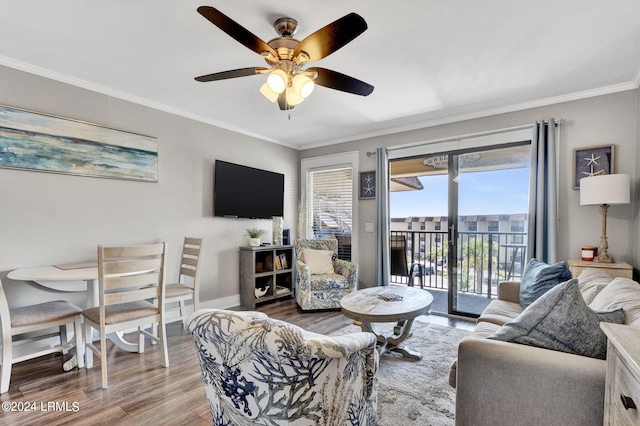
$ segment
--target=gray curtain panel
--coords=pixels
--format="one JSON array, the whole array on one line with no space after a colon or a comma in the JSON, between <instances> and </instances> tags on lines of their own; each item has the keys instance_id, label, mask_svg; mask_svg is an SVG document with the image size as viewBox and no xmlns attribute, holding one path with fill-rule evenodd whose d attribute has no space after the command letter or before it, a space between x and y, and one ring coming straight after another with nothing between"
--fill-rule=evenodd
<instances>
[{"instance_id":1,"label":"gray curtain panel","mask_svg":"<svg viewBox=\"0 0 640 426\"><path fill-rule=\"evenodd\" d=\"M389 212L389 174L388 151L384 148L378 148L376 152L376 158L377 162L376 169L376 188L377 229L376 252L376 286L388 286L390 278L389 239L390 241Z\"/></svg>"},{"instance_id":2,"label":"gray curtain panel","mask_svg":"<svg viewBox=\"0 0 640 426\"><path fill-rule=\"evenodd\" d=\"M540 121L533 124L530 188L529 193L529 207L528 230L527 259L535 258L546 263L552 264L557 262L557 223L558 219L557 206L557 162L556 121L552 118L547 121Z\"/></svg>"}]
</instances>

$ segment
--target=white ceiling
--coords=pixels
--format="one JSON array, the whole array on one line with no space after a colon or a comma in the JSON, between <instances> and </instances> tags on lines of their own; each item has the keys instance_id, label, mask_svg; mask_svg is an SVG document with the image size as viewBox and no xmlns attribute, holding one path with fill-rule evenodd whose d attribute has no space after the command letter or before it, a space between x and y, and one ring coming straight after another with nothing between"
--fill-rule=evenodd
<instances>
[{"instance_id":1,"label":"white ceiling","mask_svg":"<svg viewBox=\"0 0 640 426\"><path fill-rule=\"evenodd\" d=\"M405 0L393 2L386 0L263 1L123 0L2 0L0 7L0 64L45 76L300 149L312 147L562 101L635 88L640 82L640 0ZM352 11L362 15L370 28L349 44L315 65L344 73L376 86L371 96L362 97L320 87L303 103L288 114L269 102L257 91L266 77L254 76L207 83L194 82L195 76L233 69L266 65L260 56L238 43L195 11L201 5L214 6L266 42L277 36L271 23L281 16L295 17L301 26L295 37L299 40Z\"/></svg>"}]
</instances>

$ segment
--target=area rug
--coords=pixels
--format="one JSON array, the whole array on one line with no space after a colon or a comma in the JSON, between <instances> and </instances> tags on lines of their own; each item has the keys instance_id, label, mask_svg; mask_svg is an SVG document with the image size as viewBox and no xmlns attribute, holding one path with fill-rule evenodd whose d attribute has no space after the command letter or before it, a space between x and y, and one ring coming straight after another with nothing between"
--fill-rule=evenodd
<instances>
[{"instance_id":1,"label":"area rug","mask_svg":"<svg viewBox=\"0 0 640 426\"><path fill-rule=\"evenodd\" d=\"M471 335L468 331L417 321L413 323L412 336L404 342L409 348L419 351L423 357L421 361L412 361L392 352L383 354L380 358L379 369L376 375L378 379L378 426L418 425L431 426L449 426L454 424L455 404L455 389L448 385L449 364L457 357L457 344L464 336ZM339 335L361 331L359 326L350 325L332 334ZM381 324L379 328L383 330L387 324ZM388 323L388 331L393 326Z\"/></svg>"}]
</instances>

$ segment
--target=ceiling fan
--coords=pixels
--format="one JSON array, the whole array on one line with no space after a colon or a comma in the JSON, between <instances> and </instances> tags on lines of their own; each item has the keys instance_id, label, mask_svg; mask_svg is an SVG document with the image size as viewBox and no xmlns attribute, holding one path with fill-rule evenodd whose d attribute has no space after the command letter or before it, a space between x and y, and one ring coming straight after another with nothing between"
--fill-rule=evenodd
<instances>
[{"instance_id":1,"label":"ceiling fan","mask_svg":"<svg viewBox=\"0 0 640 426\"><path fill-rule=\"evenodd\" d=\"M362 81L338 72L318 67L303 68L307 63L317 61L326 57L350 42L366 30L367 25L363 18L355 13L351 13L329 24L300 41L293 38L298 28L297 20L286 17L280 18L274 22L275 31L281 36L265 42L221 12L211 6L201 6L196 10L205 18L246 47L263 56L269 67L250 67L220 72L196 77L196 81L207 82L260 74L268 74L267 82L262 85L260 92L273 103L277 101L281 110L288 110L300 103L313 92L314 84L357 95L366 96L372 93L374 87Z\"/></svg>"}]
</instances>

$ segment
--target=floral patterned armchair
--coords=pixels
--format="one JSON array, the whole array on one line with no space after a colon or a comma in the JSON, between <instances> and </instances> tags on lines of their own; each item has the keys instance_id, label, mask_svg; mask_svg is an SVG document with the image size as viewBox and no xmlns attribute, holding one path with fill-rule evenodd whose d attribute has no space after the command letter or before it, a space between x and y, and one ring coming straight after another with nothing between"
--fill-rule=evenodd
<instances>
[{"instance_id":1,"label":"floral patterned armchair","mask_svg":"<svg viewBox=\"0 0 640 426\"><path fill-rule=\"evenodd\" d=\"M334 337L308 332L294 325L270 318L263 313L204 309L193 313L187 320L187 330L193 335L198 351L205 387L214 425L336 425L376 425L377 380L374 376L378 366L378 354L375 349L376 335L361 332Z\"/></svg>"},{"instance_id":2,"label":"floral patterned armchair","mask_svg":"<svg viewBox=\"0 0 640 426\"><path fill-rule=\"evenodd\" d=\"M296 263L296 301L303 310L340 309L340 299L347 294L357 290L358 276L358 265L348 261L337 259L338 245L337 239L325 239L311 240L299 239L295 241ZM321 273L315 273L314 268L310 267L305 256L305 249L328 252L331 258L332 268Z\"/></svg>"}]
</instances>

